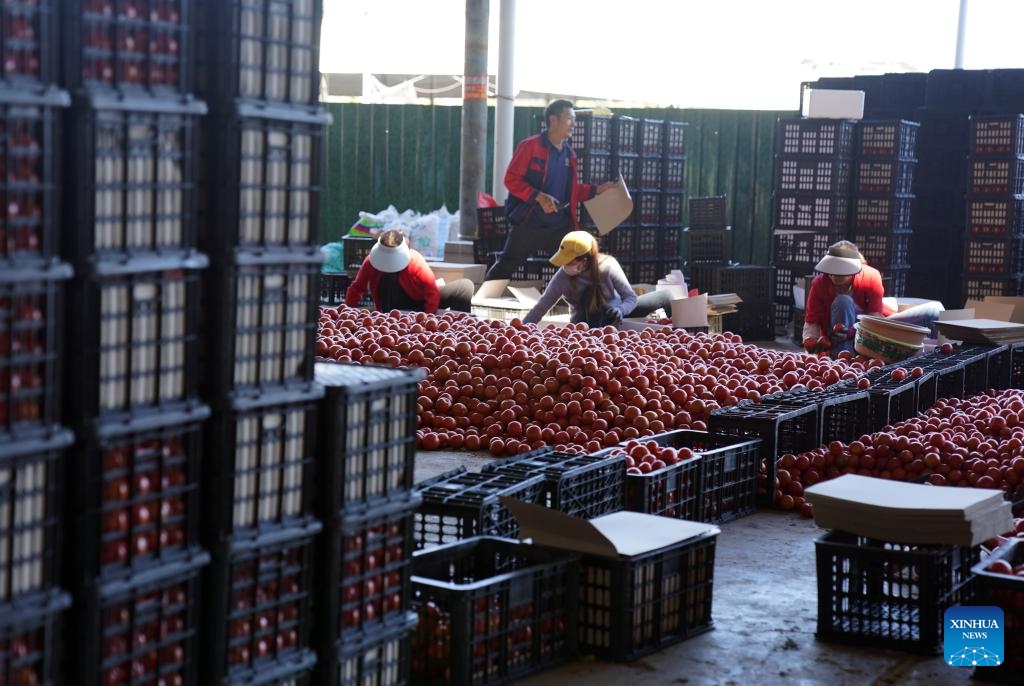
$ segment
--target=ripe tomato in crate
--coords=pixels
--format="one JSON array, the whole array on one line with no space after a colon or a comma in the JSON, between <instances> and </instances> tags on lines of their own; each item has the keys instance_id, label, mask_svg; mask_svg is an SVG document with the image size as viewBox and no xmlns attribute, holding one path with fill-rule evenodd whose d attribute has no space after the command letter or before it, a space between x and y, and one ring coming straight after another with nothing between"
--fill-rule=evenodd
<instances>
[{"instance_id":1,"label":"ripe tomato in crate","mask_svg":"<svg viewBox=\"0 0 1024 686\"><path fill-rule=\"evenodd\" d=\"M209 555L204 553L190 561L172 563L129 580L85 587L79 594L69 614L71 630L64 649L68 654L69 674L76 674L79 683L89 686L135 682L146 683L160 676L172 684L195 684L198 646L196 642L199 620L199 578L202 567L209 563Z\"/></svg>"},{"instance_id":2,"label":"ripe tomato in crate","mask_svg":"<svg viewBox=\"0 0 1024 686\"><path fill-rule=\"evenodd\" d=\"M36 89L43 89L57 80L57 50L58 44L55 21L58 15L58 0L7 0L0 5L0 44L3 48L3 60L0 81L4 86L24 92L31 92Z\"/></svg>"},{"instance_id":3,"label":"ripe tomato in crate","mask_svg":"<svg viewBox=\"0 0 1024 686\"><path fill-rule=\"evenodd\" d=\"M973 604L981 606L995 606L1001 608L1004 614L1004 635L1003 652L1006 660L999 667L976 667L974 676L982 681L1009 684L1017 683L1024 672L1024 539L1017 538L1009 541L998 548L986 559L979 562L971 570L974 576L975 600Z\"/></svg>"},{"instance_id":4,"label":"ripe tomato in crate","mask_svg":"<svg viewBox=\"0 0 1024 686\"><path fill-rule=\"evenodd\" d=\"M204 626L211 628L202 645L203 672L217 683L236 683L248 681L269 671L293 671L296 661L306 663L313 652L309 647L310 636L314 537L321 531L321 523L308 518L300 527L278 530L255 539L226 540L216 552L206 574L209 599L206 603Z\"/></svg>"},{"instance_id":5,"label":"ripe tomato in crate","mask_svg":"<svg viewBox=\"0 0 1024 686\"><path fill-rule=\"evenodd\" d=\"M69 594L56 590L33 599L30 603L21 602L14 606L0 602L0 683L25 686L56 683L58 679L59 654L58 649L58 636L62 613L72 603Z\"/></svg>"},{"instance_id":6,"label":"ripe tomato in crate","mask_svg":"<svg viewBox=\"0 0 1024 686\"><path fill-rule=\"evenodd\" d=\"M54 432L58 415L62 326L63 281L71 277L71 268L62 264L52 268L0 269L0 439L14 441L45 436Z\"/></svg>"},{"instance_id":7,"label":"ripe tomato in crate","mask_svg":"<svg viewBox=\"0 0 1024 686\"><path fill-rule=\"evenodd\" d=\"M487 535L415 553L413 561L413 608L419 615L419 622L412 636L412 678L415 683L464 685L486 683L505 683L570 659L576 654L577 639L578 567L576 556Z\"/></svg>"},{"instance_id":8,"label":"ripe tomato in crate","mask_svg":"<svg viewBox=\"0 0 1024 686\"><path fill-rule=\"evenodd\" d=\"M105 580L124 579L145 570L196 554L198 549L199 495L202 422L211 414L207 406L199 406L188 412L166 414L143 430L132 430L131 425L101 425L96 435L83 437L74 450L68 472L77 486L70 490L71 515L66 525L70 534L71 568L77 570L86 581L97 577Z\"/></svg>"}]
</instances>

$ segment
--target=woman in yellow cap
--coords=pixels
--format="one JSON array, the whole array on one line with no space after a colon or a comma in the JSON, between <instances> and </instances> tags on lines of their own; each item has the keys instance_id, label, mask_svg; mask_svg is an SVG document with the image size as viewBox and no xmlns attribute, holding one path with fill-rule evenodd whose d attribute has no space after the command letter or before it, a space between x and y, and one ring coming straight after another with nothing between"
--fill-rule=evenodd
<instances>
[{"instance_id":1,"label":"woman in yellow cap","mask_svg":"<svg viewBox=\"0 0 1024 686\"><path fill-rule=\"evenodd\" d=\"M558 250L550 259L551 263L560 268L551 279L540 298L524 318L524 322L537 323L562 296L569 303L571 322L585 322L593 327L619 323L625 316L644 316L660 308L670 311L671 303L668 291L657 291L637 296L615 257L599 252L597 240L587 231L574 231L565 235Z\"/></svg>"}]
</instances>

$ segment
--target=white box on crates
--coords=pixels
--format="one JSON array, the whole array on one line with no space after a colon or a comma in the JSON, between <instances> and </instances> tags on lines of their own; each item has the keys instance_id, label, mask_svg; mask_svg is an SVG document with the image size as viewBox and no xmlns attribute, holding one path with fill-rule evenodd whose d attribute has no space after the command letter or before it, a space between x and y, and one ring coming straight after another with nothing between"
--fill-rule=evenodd
<instances>
[{"instance_id":1,"label":"white box on crates","mask_svg":"<svg viewBox=\"0 0 1024 686\"><path fill-rule=\"evenodd\" d=\"M856 90L808 89L804 95L802 116L809 118L847 119L863 119L865 91Z\"/></svg>"}]
</instances>

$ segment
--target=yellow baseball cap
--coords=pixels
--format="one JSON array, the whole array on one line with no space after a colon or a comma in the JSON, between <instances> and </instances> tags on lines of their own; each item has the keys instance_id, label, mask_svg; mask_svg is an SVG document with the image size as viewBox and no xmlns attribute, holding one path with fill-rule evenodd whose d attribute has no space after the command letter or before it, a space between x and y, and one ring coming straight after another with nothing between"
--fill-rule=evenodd
<instances>
[{"instance_id":1,"label":"yellow baseball cap","mask_svg":"<svg viewBox=\"0 0 1024 686\"><path fill-rule=\"evenodd\" d=\"M585 231L574 231L567 234L562 240L558 251L549 260L554 266L561 267L571 262L582 255L589 254L594 244L594 237L589 233Z\"/></svg>"}]
</instances>

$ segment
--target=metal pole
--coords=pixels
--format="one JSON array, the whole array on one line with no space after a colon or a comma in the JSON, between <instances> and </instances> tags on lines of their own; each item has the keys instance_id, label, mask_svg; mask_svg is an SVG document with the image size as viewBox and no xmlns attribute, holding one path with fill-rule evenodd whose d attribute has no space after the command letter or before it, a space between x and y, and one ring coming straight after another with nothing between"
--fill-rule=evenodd
<instances>
[{"instance_id":1,"label":"metal pole","mask_svg":"<svg viewBox=\"0 0 1024 686\"><path fill-rule=\"evenodd\" d=\"M504 201L508 193L503 182L504 175L513 153L514 111L516 93L514 78L516 0L500 0L499 54L495 119L495 131L492 196L500 203Z\"/></svg>"},{"instance_id":2,"label":"metal pole","mask_svg":"<svg viewBox=\"0 0 1024 686\"><path fill-rule=\"evenodd\" d=\"M460 238L473 240L477 235L477 192L484 190L486 178L487 98L488 79L487 66L489 0L466 0L465 55L461 139L460 184Z\"/></svg>"},{"instance_id":3,"label":"metal pole","mask_svg":"<svg viewBox=\"0 0 1024 686\"><path fill-rule=\"evenodd\" d=\"M954 69L962 69L967 17L968 4L968 0L960 0L957 31L955 56L954 65Z\"/></svg>"}]
</instances>

